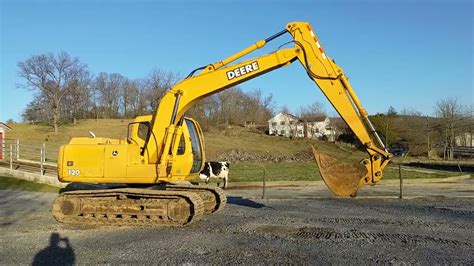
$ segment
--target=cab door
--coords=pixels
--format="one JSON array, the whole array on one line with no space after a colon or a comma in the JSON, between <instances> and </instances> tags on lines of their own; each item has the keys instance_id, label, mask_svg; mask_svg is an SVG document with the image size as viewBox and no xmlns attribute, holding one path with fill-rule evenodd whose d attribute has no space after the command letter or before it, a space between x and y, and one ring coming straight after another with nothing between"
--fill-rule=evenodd
<instances>
[{"instance_id":1,"label":"cab door","mask_svg":"<svg viewBox=\"0 0 474 266\"><path fill-rule=\"evenodd\" d=\"M197 122L189 118L185 118L181 127L181 134L176 139L174 144L177 148L173 157L173 165L172 172L173 179L189 180L194 179L201 170L204 160L203 137L202 132Z\"/></svg>"},{"instance_id":2,"label":"cab door","mask_svg":"<svg viewBox=\"0 0 474 266\"><path fill-rule=\"evenodd\" d=\"M190 173L199 173L202 169L204 162L204 157L203 136L202 131L198 123L190 118L186 118L185 121L189 132L189 136L191 141L191 145L193 158L193 164Z\"/></svg>"}]
</instances>

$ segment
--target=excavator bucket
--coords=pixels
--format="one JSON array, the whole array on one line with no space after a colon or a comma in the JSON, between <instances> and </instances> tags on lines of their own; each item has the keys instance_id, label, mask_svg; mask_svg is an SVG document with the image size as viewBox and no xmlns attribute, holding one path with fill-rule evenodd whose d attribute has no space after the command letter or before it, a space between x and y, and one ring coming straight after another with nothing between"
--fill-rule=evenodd
<instances>
[{"instance_id":1,"label":"excavator bucket","mask_svg":"<svg viewBox=\"0 0 474 266\"><path fill-rule=\"evenodd\" d=\"M352 164L341 163L335 158L321 153L312 145L313 156L318 166L320 174L325 183L333 193L339 196L348 196L355 197L359 188L365 184L363 180L367 173L367 169L363 165L359 164L351 165Z\"/></svg>"}]
</instances>

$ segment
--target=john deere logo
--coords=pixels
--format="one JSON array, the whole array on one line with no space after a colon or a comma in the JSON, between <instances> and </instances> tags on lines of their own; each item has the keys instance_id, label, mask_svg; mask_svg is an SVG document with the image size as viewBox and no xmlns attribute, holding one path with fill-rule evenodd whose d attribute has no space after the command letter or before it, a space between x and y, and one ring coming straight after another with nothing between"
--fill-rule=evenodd
<instances>
[{"instance_id":1,"label":"john deere logo","mask_svg":"<svg viewBox=\"0 0 474 266\"><path fill-rule=\"evenodd\" d=\"M118 155L118 151L117 150L113 150L115 151L112 151L112 156L114 156L114 157Z\"/></svg>"},{"instance_id":2,"label":"john deere logo","mask_svg":"<svg viewBox=\"0 0 474 266\"><path fill-rule=\"evenodd\" d=\"M231 80L250 73L254 71L259 70L259 66L257 61L255 61L251 63L232 70L227 72L226 72L228 80Z\"/></svg>"}]
</instances>

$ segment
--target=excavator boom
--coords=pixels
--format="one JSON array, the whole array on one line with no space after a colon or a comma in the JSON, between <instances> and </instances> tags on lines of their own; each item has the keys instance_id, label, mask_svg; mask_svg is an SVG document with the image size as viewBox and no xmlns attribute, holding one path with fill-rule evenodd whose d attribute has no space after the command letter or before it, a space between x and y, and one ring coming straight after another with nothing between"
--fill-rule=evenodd
<instances>
[{"instance_id":1,"label":"excavator boom","mask_svg":"<svg viewBox=\"0 0 474 266\"><path fill-rule=\"evenodd\" d=\"M313 147L314 156L320 170L321 175L330 189L337 195L345 196L357 194L358 188L366 184L376 184L382 177L382 171L389 161L390 156L380 138L370 122L368 115L356 95L342 70L326 53L309 23L299 22L288 23L286 29L264 40L259 41L245 49L223 60L198 69L199 73L193 76L198 71L193 71L188 77L173 87L163 98L154 117L153 132L159 132L157 138L159 142L151 145L159 148L152 153L151 160L161 164L163 168L167 165L164 151L168 151L172 145L172 141L167 141L179 124L180 119L193 103L203 98L289 64L295 61L299 61L309 76L321 90L329 101L365 147L370 157L360 162L362 166L350 167L346 165L334 164L335 160L321 154ZM269 54L235 64L230 64L238 59L254 51L263 47L269 42L286 33L290 33L294 40L294 48L281 49ZM372 140L372 136L377 140L377 146ZM173 156L169 156L167 161L172 160Z\"/></svg>"}]
</instances>

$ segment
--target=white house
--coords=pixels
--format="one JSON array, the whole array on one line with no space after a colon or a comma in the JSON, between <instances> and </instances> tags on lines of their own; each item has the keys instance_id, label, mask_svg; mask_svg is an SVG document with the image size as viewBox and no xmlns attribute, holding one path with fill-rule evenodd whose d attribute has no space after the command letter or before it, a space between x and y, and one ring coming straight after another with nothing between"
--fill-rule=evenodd
<instances>
[{"instance_id":1,"label":"white house","mask_svg":"<svg viewBox=\"0 0 474 266\"><path fill-rule=\"evenodd\" d=\"M308 120L306 124L307 130L307 136L310 138L318 138L327 137L330 141L334 141L335 135L335 131L331 125L330 124L330 119L327 117L315 117L311 119ZM304 122L303 122L298 125L299 130L298 131L298 137L304 137L303 133L304 131Z\"/></svg>"},{"instance_id":2,"label":"white house","mask_svg":"<svg viewBox=\"0 0 474 266\"><path fill-rule=\"evenodd\" d=\"M327 137L329 141L335 141L336 133L335 129L330 125L330 119L327 117L316 117L309 119L306 122L299 118L293 115L286 113L280 113L268 120L269 128L269 135L276 135L288 137L296 137L301 138L305 137L312 138L318 138ZM306 137L304 132L306 128Z\"/></svg>"},{"instance_id":3,"label":"white house","mask_svg":"<svg viewBox=\"0 0 474 266\"><path fill-rule=\"evenodd\" d=\"M290 114L281 112L269 120L268 119L269 129L269 134L272 135L277 135L281 136L290 137L295 136L296 124L301 121L300 120L299 118Z\"/></svg>"},{"instance_id":4,"label":"white house","mask_svg":"<svg viewBox=\"0 0 474 266\"><path fill-rule=\"evenodd\" d=\"M455 136L455 145L458 146L470 147L474 147L474 141L473 134L469 132L465 132L465 133Z\"/></svg>"}]
</instances>

